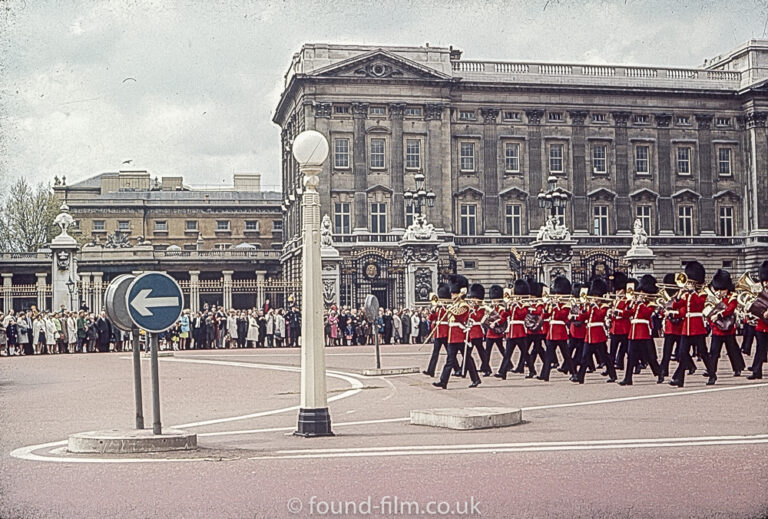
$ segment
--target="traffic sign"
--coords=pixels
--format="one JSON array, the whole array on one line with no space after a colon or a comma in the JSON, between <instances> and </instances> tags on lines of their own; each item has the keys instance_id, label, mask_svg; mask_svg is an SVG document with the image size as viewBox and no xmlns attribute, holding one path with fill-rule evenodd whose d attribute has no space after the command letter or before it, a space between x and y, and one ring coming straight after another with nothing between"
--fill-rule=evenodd
<instances>
[{"instance_id":1,"label":"traffic sign","mask_svg":"<svg viewBox=\"0 0 768 519\"><path fill-rule=\"evenodd\" d=\"M147 272L136 277L129 287L126 293L126 305L131 319L136 326L149 332L157 333L167 330L178 320L181 314L183 303L183 294L177 282L170 276L161 272Z\"/></svg>"},{"instance_id":2,"label":"traffic sign","mask_svg":"<svg viewBox=\"0 0 768 519\"><path fill-rule=\"evenodd\" d=\"M379 307L379 302L376 296L370 294L366 296L364 303L364 310L366 317L369 322L375 322L378 317Z\"/></svg>"},{"instance_id":3,"label":"traffic sign","mask_svg":"<svg viewBox=\"0 0 768 519\"><path fill-rule=\"evenodd\" d=\"M134 324L129 314L126 299L126 292L136 276L129 274L124 274L117 277L110 283L105 292L105 309L109 318L117 328L123 331L129 331L134 328Z\"/></svg>"}]
</instances>

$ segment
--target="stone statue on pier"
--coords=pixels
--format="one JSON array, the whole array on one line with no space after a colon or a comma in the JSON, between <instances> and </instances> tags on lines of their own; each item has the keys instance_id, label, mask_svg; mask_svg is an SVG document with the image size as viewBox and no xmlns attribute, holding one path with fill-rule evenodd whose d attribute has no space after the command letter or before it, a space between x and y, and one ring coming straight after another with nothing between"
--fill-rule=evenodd
<instances>
[{"instance_id":1,"label":"stone statue on pier","mask_svg":"<svg viewBox=\"0 0 768 519\"><path fill-rule=\"evenodd\" d=\"M414 218L413 222L406 230L403 237L403 240L437 240L437 233L435 230L433 225L427 222L425 217L418 213Z\"/></svg>"},{"instance_id":2,"label":"stone statue on pier","mask_svg":"<svg viewBox=\"0 0 768 519\"><path fill-rule=\"evenodd\" d=\"M332 248L333 244L332 229L331 220L328 214L325 214L322 219L321 226L321 248Z\"/></svg>"},{"instance_id":3,"label":"stone statue on pier","mask_svg":"<svg viewBox=\"0 0 768 519\"><path fill-rule=\"evenodd\" d=\"M69 208L65 203L60 208L61 212L56 217L54 220L54 224L60 227L61 231L59 236L64 237L69 237L68 232L68 228L74 223L74 219L68 212Z\"/></svg>"},{"instance_id":4,"label":"stone statue on pier","mask_svg":"<svg viewBox=\"0 0 768 519\"><path fill-rule=\"evenodd\" d=\"M565 225L560 223L558 216L550 215L543 226L539 230L537 237L537 241L566 241L571 239L570 233Z\"/></svg>"},{"instance_id":5,"label":"stone statue on pier","mask_svg":"<svg viewBox=\"0 0 768 519\"><path fill-rule=\"evenodd\" d=\"M648 236L640 219L636 219L633 226L633 231L632 248L643 248L647 247Z\"/></svg>"}]
</instances>

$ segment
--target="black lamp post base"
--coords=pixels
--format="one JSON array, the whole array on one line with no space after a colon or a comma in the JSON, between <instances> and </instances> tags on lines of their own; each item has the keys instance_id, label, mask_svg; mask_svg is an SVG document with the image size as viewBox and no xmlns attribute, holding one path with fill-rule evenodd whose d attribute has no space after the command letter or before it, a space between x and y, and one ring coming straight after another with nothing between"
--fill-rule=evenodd
<instances>
[{"instance_id":1,"label":"black lamp post base","mask_svg":"<svg viewBox=\"0 0 768 519\"><path fill-rule=\"evenodd\" d=\"M298 419L298 428L293 434L297 436L309 437L334 436L331 427L331 420L328 408L300 408Z\"/></svg>"}]
</instances>

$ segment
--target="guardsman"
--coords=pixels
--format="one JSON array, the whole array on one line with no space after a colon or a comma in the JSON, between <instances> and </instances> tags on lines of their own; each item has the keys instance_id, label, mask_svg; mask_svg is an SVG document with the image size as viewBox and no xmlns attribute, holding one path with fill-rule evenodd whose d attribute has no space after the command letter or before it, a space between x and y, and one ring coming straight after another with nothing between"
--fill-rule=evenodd
<instances>
[{"instance_id":1,"label":"guardsman","mask_svg":"<svg viewBox=\"0 0 768 519\"><path fill-rule=\"evenodd\" d=\"M625 310L628 302L625 297L627 284L629 279L625 273L616 271L613 277L614 292L616 300L609 314L611 321L610 332L610 345L609 354L611 361L616 369L624 369L624 356L627 350L629 329L630 325L628 312Z\"/></svg>"},{"instance_id":2,"label":"guardsman","mask_svg":"<svg viewBox=\"0 0 768 519\"><path fill-rule=\"evenodd\" d=\"M757 344L753 365L752 374L747 377L749 380L762 379L763 372L762 367L768 353L768 311L766 311L761 318L758 319L755 331ZM760 265L759 272L759 277L764 291L768 290L768 259Z\"/></svg>"},{"instance_id":3,"label":"guardsman","mask_svg":"<svg viewBox=\"0 0 768 519\"><path fill-rule=\"evenodd\" d=\"M624 379L618 383L623 386L632 385L634 368L643 360L651 367L653 373L657 378L657 383L661 383L665 380L656 359L655 348L652 332L651 318L655 311L655 305L650 301L658 292L655 278L650 275L644 275L640 280L634 293L633 299L626 308L630 315L630 332L628 336L628 359Z\"/></svg>"},{"instance_id":4,"label":"guardsman","mask_svg":"<svg viewBox=\"0 0 768 519\"><path fill-rule=\"evenodd\" d=\"M669 376L669 366L674 354L679 350L683 319L679 315L679 310L672 309L679 291L672 287L675 285L675 273L666 273L663 279L663 282L667 295L671 297L669 301L661 311L664 321L664 340L662 352L662 359L660 365L663 376Z\"/></svg>"},{"instance_id":5,"label":"guardsman","mask_svg":"<svg viewBox=\"0 0 768 519\"><path fill-rule=\"evenodd\" d=\"M483 345L484 341L484 333L482 323L485 316L486 310L483 304L485 296L485 289L483 285L475 283L470 285L466 299L470 303L471 307L468 323L468 335L467 346L470 350L466 351L467 358L464 363L464 368L468 368L468 362L472 357L473 350L477 351L482 364L484 358L486 357ZM462 377L467 373L463 372Z\"/></svg>"},{"instance_id":6,"label":"guardsman","mask_svg":"<svg viewBox=\"0 0 768 519\"><path fill-rule=\"evenodd\" d=\"M507 323L506 342L506 346L502 363L498 373L494 375L499 378L506 379L507 372L512 368L512 355L516 347L520 350L520 364L526 364L529 369L529 374L528 378L535 376L535 369L531 361L528 356L528 342L525 325L525 319L528 313L528 309L527 304L518 298L530 295L530 290L527 282L522 279L517 279L514 284L514 297L509 308L504 312L503 316Z\"/></svg>"},{"instance_id":7,"label":"guardsman","mask_svg":"<svg viewBox=\"0 0 768 519\"><path fill-rule=\"evenodd\" d=\"M715 274L711 282L711 287L717 294L720 300L714 311L709 317L712 332L709 355L711 371L705 374L709 377L707 385L715 384L719 360L723 344L725 344L727 353L734 376L740 376L745 367L744 360L735 338L736 328L736 319L735 314L738 304L734 293L735 287L728 271L719 269Z\"/></svg>"},{"instance_id":8,"label":"guardsman","mask_svg":"<svg viewBox=\"0 0 768 519\"><path fill-rule=\"evenodd\" d=\"M588 310L586 305L577 304L572 307L569 317L569 330L568 349L573 361L576 372L581 364L587 328L586 323L588 315ZM574 299L578 299L584 286L582 283L574 283L572 289L572 295ZM594 372L594 364L591 357L587 360L588 364L587 368ZM575 371L571 376L571 381L577 381L577 374ZM557 370L564 371L562 366Z\"/></svg>"},{"instance_id":9,"label":"guardsman","mask_svg":"<svg viewBox=\"0 0 768 519\"><path fill-rule=\"evenodd\" d=\"M434 378L440 351L442 348L446 348L448 333L448 322L446 314L446 306L451 305L451 300L450 287L444 283L439 283L437 293L439 304L433 310L429 316L429 320L433 328L435 329L433 337L433 348L428 367L421 373Z\"/></svg>"},{"instance_id":10,"label":"guardsman","mask_svg":"<svg viewBox=\"0 0 768 519\"><path fill-rule=\"evenodd\" d=\"M528 313L526 317L527 353L529 360L529 364L535 372L535 361L537 356L541 358L542 363L545 362L546 355L544 345L546 338L546 334L548 327L548 315L546 311L546 306L542 300L544 285L529 277L527 281L530 293L536 299L531 302L528 308ZM524 359L521 359L515 371L520 373L523 369L523 365Z\"/></svg>"},{"instance_id":11,"label":"guardsman","mask_svg":"<svg viewBox=\"0 0 768 519\"><path fill-rule=\"evenodd\" d=\"M614 365L610 361L607 348L606 319L611 305L599 299L604 297L608 292L609 288L607 283L599 278L595 278L590 285L588 296L595 298L589 305L587 311L585 344L577 376L577 382L583 384L589 360L596 354L600 363L605 365L608 376L607 382L616 382L617 377Z\"/></svg>"},{"instance_id":12,"label":"guardsman","mask_svg":"<svg viewBox=\"0 0 768 519\"><path fill-rule=\"evenodd\" d=\"M574 373L573 363L567 347L568 331L567 323L570 312L570 308L566 299L571 295L571 283L565 276L558 276L554 279L551 293L553 297L548 309L549 319L549 328L547 336L547 348L541 375L536 378L548 382L551 368L556 359L556 350L560 351L568 373Z\"/></svg>"},{"instance_id":13,"label":"guardsman","mask_svg":"<svg viewBox=\"0 0 768 519\"><path fill-rule=\"evenodd\" d=\"M485 324L487 325L485 355L481 364L480 370L486 376L490 376L492 372L490 364L490 359L495 345L503 358L504 352L503 342L506 326L506 322L503 317L504 309L502 305L504 294L503 288L499 285L492 285L489 290L489 298L493 301L494 307L492 312L485 315Z\"/></svg>"},{"instance_id":14,"label":"guardsman","mask_svg":"<svg viewBox=\"0 0 768 519\"><path fill-rule=\"evenodd\" d=\"M673 309L678 310L683 322L680 347L678 357L678 367L669 384L678 387L684 387L685 372L694 366L691 354L691 348L695 348L696 353L701 357L709 373L714 373L710 368L709 357L705 342L707 333L703 312L706 302L706 295L700 292L706 276L705 270L702 264L697 261L691 261L686 264L685 271L688 281L678 301L673 304Z\"/></svg>"},{"instance_id":15,"label":"guardsman","mask_svg":"<svg viewBox=\"0 0 768 519\"><path fill-rule=\"evenodd\" d=\"M466 354L466 367L472 381L471 387L477 387L481 382L473 359L471 355L464 353L468 332L468 324L470 312L470 305L463 299L462 288L466 292L468 285L468 279L461 275L453 275L450 280L450 291L453 304L446 309L448 315L449 327L447 343L447 359L439 380L432 384L445 390L452 372L460 368L457 357L458 353Z\"/></svg>"}]
</instances>

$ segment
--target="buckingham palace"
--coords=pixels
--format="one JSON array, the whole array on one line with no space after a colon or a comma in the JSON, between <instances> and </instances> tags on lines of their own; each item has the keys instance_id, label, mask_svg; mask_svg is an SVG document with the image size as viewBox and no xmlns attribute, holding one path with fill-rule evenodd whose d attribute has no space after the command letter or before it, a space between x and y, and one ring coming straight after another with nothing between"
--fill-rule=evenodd
<instances>
[{"instance_id":1,"label":"buckingham palace","mask_svg":"<svg viewBox=\"0 0 768 519\"><path fill-rule=\"evenodd\" d=\"M436 263L436 280L457 271L478 282L507 284L516 277L537 272L534 245L547 216L539 201L547 186L555 186L569 201L556 209L557 224L568 229L572 241L571 274L575 282L626 268L634 224L639 221L654 253L653 273L678 272L687 260L700 260L711 270L723 267L735 272L753 271L768 251L768 213L759 210L768 204L768 88L768 41L753 40L726 54L705 60L699 68L669 68L662 65L598 65L546 62L466 60L457 48L306 44L294 56L285 75L284 89L272 120L282 129L282 176L285 237L281 261L285 279L300 280L301 181L290 143L303 130L315 130L327 137L331 153L322 170L319 188L322 214L328 215L327 231L339 256L335 266L341 304L359 304L366 293L375 293L386 307L409 303L408 271L425 254ZM436 239L433 252L409 246L407 232L421 213Z\"/></svg>"}]
</instances>

